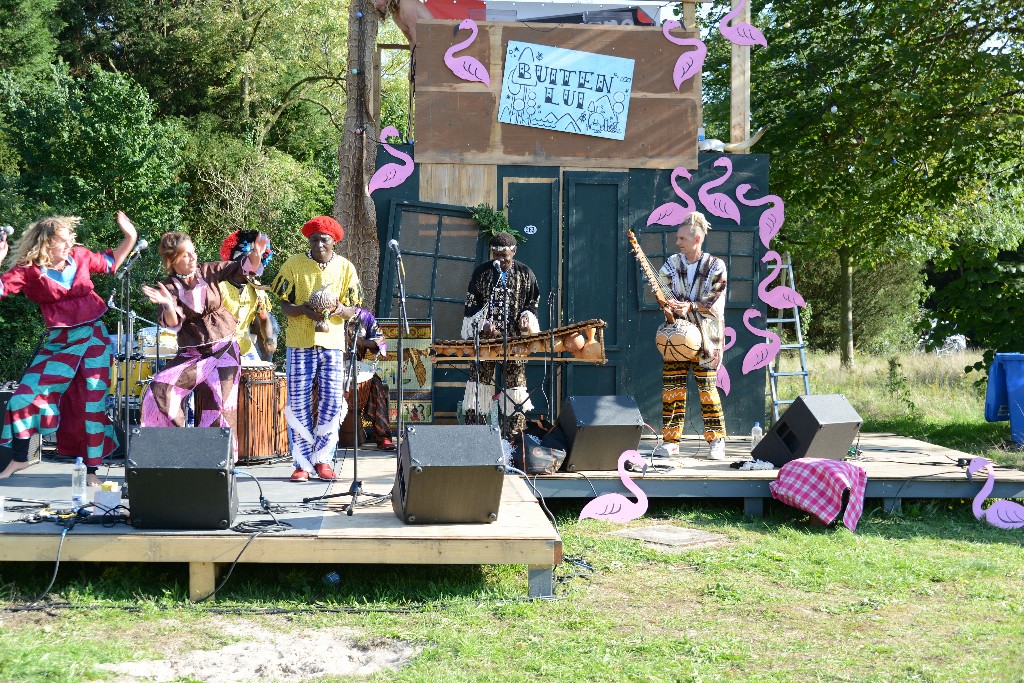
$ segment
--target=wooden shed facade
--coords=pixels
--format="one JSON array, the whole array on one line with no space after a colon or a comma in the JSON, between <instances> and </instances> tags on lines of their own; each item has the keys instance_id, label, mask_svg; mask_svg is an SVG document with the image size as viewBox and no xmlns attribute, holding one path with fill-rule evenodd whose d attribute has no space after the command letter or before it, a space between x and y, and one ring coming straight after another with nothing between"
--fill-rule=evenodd
<instances>
[{"instance_id":1,"label":"wooden shed facade","mask_svg":"<svg viewBox=\"0 0 1024 683\"><path fill-rule=\"evenodd\" d=\"M540 324L542 329L595 318L605 319L606 364L563 363L554 397L550 393L543 363L531 363L528 374L535 409L549 415L569 395L633 394L647 422L656 430L661 426L661 358L653 343L655 329L664 319L644 282L627 240L627 230L633 229L656 268L675 250L675 227L646 225L650 212L663 202L679 201L670 181L671 169L681 166L691 169L692 179L681 188L696 199L698 187L725 174L714 162L721 154L696 154L700 95L699 82L687 81L678 93L672 83L672 66L683 49L663 39L659 28L545 25L481 23L475 56L490 67L491 85L459 81L445 66L443 55L453 43L453 22L423 22L416 57L416 142L398 147L416 159L415 173L398 188L374 192L380 243L399 240L404 256L409 316L434 320L435 339L459 338L466 287L472 270L486 258L486 247L467 208L482 203L506 208L511 225L529 236L516 255L535 271L541 288ZM496 116L505 48L510 39L628 57L636 61L628 122L623 140L612 140L499 123ZM759 338L743 326L742 312L749 307L765 312L755 290L763 276L757 224L761 209L741 206L741 224L708 215L712 228L704 248L727 261L729 280L726 323L736 330L736 343L724 355L733 388L723 399L730 433L748 433L754 421L764 422L765 370L741 374L742 356ZM768 192L768 158L763 155L729 155L733 172L715 190L734 195L738 183L750 183L758 196ZM453 419L466 377L462 370L435 368L435 414L439 420ZM396 316L394 260L382 251L381 286L377 309L381 317ZM700 411L696 404L688 410L687 431L700 430ZM381 147L378 166L394 159Z\"/></svg>"}]
</instances>

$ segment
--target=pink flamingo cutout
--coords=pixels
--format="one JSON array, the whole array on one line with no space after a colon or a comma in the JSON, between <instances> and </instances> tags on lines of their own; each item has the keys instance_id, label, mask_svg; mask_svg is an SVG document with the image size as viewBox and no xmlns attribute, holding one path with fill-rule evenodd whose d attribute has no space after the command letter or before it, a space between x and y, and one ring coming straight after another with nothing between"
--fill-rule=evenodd
<instances>
[{"instance_id":1,"label":"pink flamingo cutout","mask_svg":"<svg viewBox=\"0 0 1024 683\"><path fill-rule=\"evenodd\" d=\"M766 195L760 198L748 201L744 195L753 187L749 184L740 184L736 191L736 196L740 203L753 207L768 204L772 205L759 216L759 236L765 248L770 248L770 241L780 230L785 220L785 209L783 200L778 195Z\"/></svg>"},{"instance_id":2,"label":"pink flamingo cutout","mask_svg":"<svg viewBox=\"0 0 1024 683\"><path fill-rule=\"evenodd\" d=\"M764 337L767 341L753 345L747 352L742 362L742 374L747 374L755 370L763 368L770 364L781 350L781 341L778 335L768 330L762 330L751 325L750 320L761 316L760 312L755 309L747 309L743 315L743 323L747 330L760 337Z\"/></svg>"},{"instance_id":3,"label":"pink flamingo cutout","mask_svg":"<svg viewBox=\"0 0 1024 683\"><path fill-rule=\"evenodd\" d=\"M720 364L716 374L716 386L721 389L727 396L731 389L731 379L724 362L724 358ZM725 334L726 341L723 348L723 356L725 351L729 350L735 343L736 339L736 332L734 328L730 327L725 327Z\"/></svg>"},{"instance_id":4,"label":"pink flamingo cutout","mask_svg":"<svg viewBox=\"0 0 1024 683\"><path fill-rule=\"evenodd\" d=\"M410 177L414 169L414 163L411 157L387 144L387 138L399 136L400 132L394 126L387 126L381 131L380 140L385 150L393 156L399 159L404 163L388 163L377 169L369 182L368 191L371 195L376 189L397 187Z\"/></svg>"},{"instance_id":5,"label":"pink flamingo cutout","mask_svg":"<svg viewBox=\"0 0 1024 683\"><path fill-rule=\"evenodd\" d=\"M773 308L782 309L787 309L795 307L805 307L806 303L803 297L794 289L788 286L780 284L769 291L768 286L778 278L782 271L782 258L776 251L772 250L765 253L762 259L763 264L774 260L775 266L770 275L761 281L758 288L758 295L761 300Z\"/></svg>"},{"instance_id":6,"label":"pink flamingo cutout","mask_svg":"<svg viewBox=\"0 0 1024 683\"><path fill-rule=\"evenodd\" d=\"M722 218L730 219L740 224L740 213L737 205L733 199L724 193L709 193L708 190L718 187L724 184L732 174L733 169L731 160L724 156L716 160L713 165L717 167L720 166L726 168L726 173L718 179L705 183L698 191L698 197L700 201L710 214Z\"/></svg>"},{"instance_id":7,"label":"pink flamingo cutout","mask_svg":"<svg viewBox=\"0 0 1024 683\"><path fill-rule=\"evenodd\" d=\"M720 20L719 25L720 33L732 43L743 46L761 45L767 48L767 42L763 34L758 28L747 22L738 22L728 27L728 23L740 14L747 0L741 0L737 6Z\"/></svg>"},{"instance_id":8,"label":"pink flamingo cutout","mask_svg":"<svg viewBox=\"0 0 1024 683\"><path fill-rule=\"evenodd\" d=\"M645 493L629 477L625 468L627 461L642 471L646 470L647 464L637 450L626 450L618 458L617 470L623 485L638 498L636 503L620 493L610 493L599 496L588 503L582 510L578 519L590 518L621 523L626 523L642 516L648 508L648 499Z\"/></svg>"},{"instance_id":9,"label":"pink flamingo cutout","mask_svg":"<svg viewBox=\"0 0 1024 683\"><path fill-rule=\"evenodd\" d=\"M668 20L663 23L663 35L670 42L676 45L695 48L695 50L687 51L677 58L673 71L673 83L678 91L682 83L698 74L702 69L706 58L707 50L706 44L701 39L685 39L672 36L669 32L680 27L680 22L675 20Z\"/></svg>"},{"instance_id":10,"label":"pink flamingo cutout","mask_svg":"<svg viewBox=\"0 0 1024 683\"><path fill-rule=\"evenodd\" d=\"M671 184L677 196L684 201L685 207L675 202L669 202L656 207L651 213L647 221L647 227L654 224L670 226L680 225L688 216L696 210L696 203L687 193L683 191L677 183L677 178L682 177L692 180L691 174L685 167L677 167L672 172L670 179Z\"/></svg>"},{"instance_id":11,"label":"pink flamingo cutout","mask_svg":"<svg viewBox=\"0 0 1024 683\"><path fill-rule=\"evenodd\" d=\"M489 86L490 82L489 72L480 61L469 55L456 57L455 53L470 46L478 36L478 28L475 21L467 18L461 21L455 33L465 29L471 30L471 36L462 42L451 46L444 55L444 61L447 67L460 79L473 82L482 82Z\"/></svg>"},{"instance_id":12,"label":"pink flamingo cutout","mask_svg":"<svg viewBox=\"0 0 1024 683\"><path fill-rule=\"evenodd\" d=\"M992 491L994 487L994 470L989 460L982 457L975 457L970 461L967 471L967 478L973 481L972 475L979 470L988 468L988 477L983 487L973 500L972 509L977 519L986 521L992 525L1004 529L1015 529L1024 527L1024 506L1009 500L998 500L994 502L986 509L982 509L982 504Z\"/></svg>"}]
</instances>

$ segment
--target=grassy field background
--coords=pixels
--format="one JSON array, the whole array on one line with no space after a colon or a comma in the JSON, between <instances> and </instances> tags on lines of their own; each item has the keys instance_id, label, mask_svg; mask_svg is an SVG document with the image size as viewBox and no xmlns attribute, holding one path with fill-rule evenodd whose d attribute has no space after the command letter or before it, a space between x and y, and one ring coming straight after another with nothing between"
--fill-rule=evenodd
<instances>
[{"instance_id":1,"label":"grassy field background","mask_svg":"<svg viewBox=\"0 0 1024 683\"><path fill-rule=\"evenodd\" d=\"M239 566L213 604L188 604L185 565L65 564L42 610L11 611L47 587L52 564L0 563L0 682L115 680L99 664L169 656L192 649L212 650L245 637L224 625L296 634L295 657L314 646L298 637L305 629L344 627L368 648L396 640L415 645L419 653L400 669L369 676L377 681L1024 681L1024 530L1002 531L974 519L968 501L910 501L896 515L883 512L878 501L869 501L857 531L811 526L804 514L776 503L767 506L765 518L744 520L740 501L658 503L629 526L674 525L724 535L726 543L672 554L609 533L621 527L576 518L585 500L550 503L562 534L567 562L557 571L558 595L554 601L526 601L525 567L338 567L342 583L330 588L321 581L325 566ZM856 370L844 371L833 356L810 356L814 393L843 393L865 419L864 431L893 431L1022 467L1021 452L1009 443L1008 425L983 422L984 393L962 369L976 358L965 353L957 356L911 355L860 362Z\"/></svg>"}]
</instances>

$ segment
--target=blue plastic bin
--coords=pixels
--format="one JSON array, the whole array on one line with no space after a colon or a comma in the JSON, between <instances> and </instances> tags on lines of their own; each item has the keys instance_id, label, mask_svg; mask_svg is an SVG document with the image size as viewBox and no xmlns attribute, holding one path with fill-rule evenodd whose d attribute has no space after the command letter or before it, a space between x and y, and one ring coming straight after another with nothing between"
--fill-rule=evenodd
<instances>
[{"instance_id":1,"label":"blue plastic bin","mask_svg":"<svg viewBox=\"0 0 1024 683\"><path fill-rule=\"evenodd\" d=\"M1010 417L1009 411L1005 369L1000 357L1009 354L997 354L989 370L988 374L985 407L985 419L989 422L1008 421Z\"/></svg>"},{"instance_id":2,"label":"blue plastic bin","mask_svg":"<svg viewBox=\"0 0 1024 683\"><path fill-rule=\"evenodd\" d=\"M986 399L986 420L991 412L996 419L991 421L1010 419L1011 436L1016 443L1024 444L1024 353L998 353L995 359L990 377Z\"/></svg>"}]
</instances>

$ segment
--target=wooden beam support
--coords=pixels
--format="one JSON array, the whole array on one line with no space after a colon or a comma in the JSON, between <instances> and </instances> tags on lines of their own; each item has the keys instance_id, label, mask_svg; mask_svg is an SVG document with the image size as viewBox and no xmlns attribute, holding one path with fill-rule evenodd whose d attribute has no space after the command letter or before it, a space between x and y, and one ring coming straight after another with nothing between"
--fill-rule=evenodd
<instances>
[{"instance_id":1,"label":"wooden beam support","mask_svg":"<svg viewBox=\"0 0 1024 683\"><path fill-rule=\"evenodd\" d=\"M697 25L696 14L696 2L685 1L682 3L683 9L682 19L684 28L692 30L700 36L700 30ZM697 128L703 127L703 111L702 100L698 100L697 105ZM694 78L696 91L702 94L702 73L698 73Z\"/></svg>"},{"instance_id":2,"label":"wooden beam support","mask_svg":"<svg viewBox=\"0 0 1024 683\"><path fill-rule=\"evenodd\" d=\"M216 587L219 563L209 562L189 562L189 601L195 602L213 593Z\"/></svg>"},{"instance_id":3,"label":"wooden beam support","mask_svg":"<svg viewBox=\"0 0 1024 683\"><path fill-rule=\"evenodd\" d=\"M730 143L741 143L750 137L750 46L740 46L733 44L731 55L731 100ZM734 21L749 22L751 14L748 1ZM732 0L732 5L734 9L744 0Z\"/></svg>"}]
</instances>

